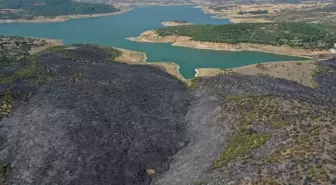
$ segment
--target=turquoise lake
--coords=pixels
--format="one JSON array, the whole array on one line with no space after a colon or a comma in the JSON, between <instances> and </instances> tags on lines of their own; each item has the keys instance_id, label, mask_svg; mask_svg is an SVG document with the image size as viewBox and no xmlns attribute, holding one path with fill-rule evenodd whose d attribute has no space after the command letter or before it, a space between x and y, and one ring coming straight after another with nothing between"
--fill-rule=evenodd
<instances>
[{"instance_id":1,"label":"turquoise lake","mask_svg":"<svg viewBox=\"0 0 336 185\"><path fill-rule=\"evenodd\" d=\"M86 43L99 44L123 48L147 53L147 62L172 62L177 63L180 67L180 73L186 78L190 78L194 77L196 68L229 68L262 62L287 61L302 60L302 58L290 56L248 51L236 52L217 51L193 49L180 47L174 47L168 44L136 43L124 39L128 37L135 37L147 30L163 27L161 22L172 20L182 20L198 24L226 24L230 23L228 20L211 18L212 15L205 14L199 9L192 6L168 6L164 7L156 6L150 6L146 7L139 7L125 13L118 15L105 17L81 19L75 19L64 22L56 23L20 23L0 24L0 35L39 37L51 38L63 40L65 44L80 43Z\"/></svg>"}]
</instances>

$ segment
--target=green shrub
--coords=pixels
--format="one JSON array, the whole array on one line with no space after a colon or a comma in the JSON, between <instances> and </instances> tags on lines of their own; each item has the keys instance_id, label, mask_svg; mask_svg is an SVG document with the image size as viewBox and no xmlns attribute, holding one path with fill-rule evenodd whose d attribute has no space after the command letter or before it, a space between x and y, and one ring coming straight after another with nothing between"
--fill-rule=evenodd
<instances>
[{"instance_id":1,"label":"green shrub","mask_svg":"<svg viewBox=\"0 0 336 185\"><path fill-rule=\"evenodd\" d=\"M270 137L270 135L265 133L256 133L249 129L240 129L237 134L233 137L232 141L222 154L218 160L214 162L214 166L215 168L219 168L226 165L229 162L239 157L242 157L249 153L252 150L259 147L265 143Z\"/></svg>"}]
</instances>

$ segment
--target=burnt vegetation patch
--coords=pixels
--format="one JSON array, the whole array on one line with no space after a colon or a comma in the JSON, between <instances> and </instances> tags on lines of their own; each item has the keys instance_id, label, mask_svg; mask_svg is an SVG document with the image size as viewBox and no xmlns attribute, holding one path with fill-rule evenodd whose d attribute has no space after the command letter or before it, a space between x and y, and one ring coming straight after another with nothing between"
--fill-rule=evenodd
<instances>
[{"instance_id":1,"label":"burnt vegetation patch","mask_svg":"<svg viewBox=\"0 0 336 185\"><path fill-rule=\"evenodd\" d=\"M336 58L318 62L313 77L316 87L308 87L295 82L263 75L251 76L229 73L212 77L204 77L194 78L190 83L190 89L186 88L185 84L158 68L123 64L113 61L121 54L119 50L103 46L74 44L75 45L53 47L31 56L28 52L20 53L20 46L3 52L12 60L1 59L0 78L0 184L105 184L146 185L163 173L171 170L169 166L175 154L192 140L192 134L186 120L187 113L192 115L191 107L203 106L197 114L202 114L200 122L211 123L206 126L213 126L215 122L224 126L217 128L228 129L228 141L210 140L221 146L217 158L207 165L206 173L198 175L195 184L335 184L335 153L336 124L335 74ZM207 111L216 113L216 119L206 115ZM202 127L197 134L204 134ZM199 101L203 104L192 104ZM209 139L205 134L204 140Z\"/></svg>"},{"instance_id":2,"label":"burnt vegetation patch","mask_svg":"<svg viewBox=\"0 0 336 185\"><path fill-rule=\"evenodd\" d=\"M230 115L235 120L233 125L225 125L233 130L234 134L230 142L223 150L222 154L213 164L213 170L202 177L199 181L205 184L209 183L218 184L285 184L289 183L300 184L332 184L336 182L334 169L336 162L333 157L336 153L334 140L336 136L335 129L336 110L335 91L335 72L336 58L326 60L316 63L317 67L314 78L319 87L310 88L297 83L268 76L248 76L236 74L220 75L213 77L206 77L198 78L193 81L193 87L202 99L207 96L216 95L221 102L223 114ZM222 124L226 124L226 120L222 120Z\"/></svg>"},{"instance_id":3,"label":"burnt vegetation patch","mask_svg":"<svg viewBox=\"0 0 336 185\"><path fill-rule=\"evenodd\" d=\"M121 51L118 50L111 47L106 47L97 45L85 44L72 44L74 45L59 46L53 47L43 52L42 54L46 54L57 55L61 57L63 57L76 61L108 61L113 62L115 58L116 58L121 55Z\"/></svg>"},{"instance_id":4,"label":"burnt vegetation patch","mask_svg":"<svg viewBox=\"0 0 336 185\"><path fill-rule=\"evenodd\" d=\"M19 60L8 61L2 60L2 64L0 80L0 114L1 156L0 183L9 184L103 184L149 184L154 174L161 173L167 169L172 156L189 141L186 135L184 116L187 112L189 103L192 97L184 84L160 69L147 66L137 66L111 62L121 54L119 50L102 46L77 44L69 46L60 46L49 49L35 55L27 55ZM148 174L148 168L154 173Z\"/></svg>"}]
</instances>

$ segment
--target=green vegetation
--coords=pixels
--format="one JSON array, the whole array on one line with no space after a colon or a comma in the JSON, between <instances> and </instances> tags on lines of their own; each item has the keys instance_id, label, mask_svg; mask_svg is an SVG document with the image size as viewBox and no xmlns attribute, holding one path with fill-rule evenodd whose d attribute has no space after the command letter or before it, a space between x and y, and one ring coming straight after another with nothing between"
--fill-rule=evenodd
<instances>
[{"instance_id":1,"label":"green vegetation","mask_svg":"<svg viewBox=\"0 0 336 185\"><path fill-rule=\"evenodd\" d=\"M34 64L31 64L27 66L19 69L14 72L13 74L9 75L0 75L0 84L6 84L11 83L16 80L21 79L30 78L34 80L36 82L38 82L44 75L41 71L38 66Z\"/></svg>"},{"instance_id":2,"label":"green vegetation","mask_svg":"<svg viewBox=\"0 0 336 185\"><path fill-rule=\"evenodd\" d=\"M332 135L332 131L326 132L332 128L331 120L334 120L335 109L328 107L310 104L310 102L290 100L280 96L275 95L241 94L243 95L227 94L215 88L214 93L224 96L223 101L223 107L225 112L229 115L240 115L233 124L237 131L230 143L223 152L218 160L214 162L214 167L219 168L225 166L225 170L234 168L240 165L257 163L263 159L264 168L259 169L268 168L268 164L272 166L287 164L303 165L304 170L300 172L294 168L290 171L284 173L290 173L291 182L299 183L303 174L312 178L308 181L315 181L323 184L329 181L330 178L327 172L323 167L324 161L313 162L317 156L324 156L331 148L325 143L331 141L336 137L327 136L328 134ZM274 175L266 175L256 181L245 182L247 184L262 184L273 185L284 184L283 180ZM331 69L321 66L317 71L325 74ZM226 165L232 161L233 165ZM283 132L283 136L277 135ZM326 134L322 138L321 134Z\"/></svg>"},{"instance_id":3,"label":"green vegetation","mask_svg":"<svg viewBox=\"0 0 336 185\"><path fill-rule=\"evenodd\" d=\"M170 22L183 23L188 23L186 21L180 20L171 20Z\"/></svg>"},{"instance_id":4,"label":"green vegetation","mask_svg":"<svg viewBox=\"0 0 336 185\"><path fill-rule=\"evenodd\" d=\"M4 180L5 176L8 166L9 165L0 165L0 185L3 185L4 184Z\"/></svg>"},{"instance_id":5,"label":"green vegetation","mask_svg":"<svg viewBox=\"0 0 336 185\"><path fill-rule=\"evenodd\" d=\"M47 45L46 41L42 39L25 38L19 37L12 37L0 36L0 67L6 66L7 65L12 62L25 59L30 56L30 50L35 47L43 46ZM0 77L1 79L1 75L0 73Z\"/></svg>"},{"instance_id":6,"label":"green vegetation","mask_svg":"<svg viewBox=\"0 0 336 185\"><path fill-rule=\"evenodd\" d=\"M241 11L237 14L245 15L243 14L269 14L269 11L267 10L257 10L255 11L250 11L244 12L246 11Z\"/></svg>"},{"instance_id":7,"label":"green vegetation","mask_svg":"<svg viewBox=\"0 0 336 185\"><path fill-rule=\"evenodd\" d=\"M322 166L315 166L317 167L312 167L308 169L308 175L314 180L318 182L327 182L329 178L324 169Z\"/></svg>"},{"instance_id":8,"label":"green vegetation","mask_svg":"<svg viewBox=\"0 0 336 185\"><path fill-rule=\"evenodd\" d=\"M291 10L283 10L278 13L278 14L271 16L266 17L264 18L268 19L272 21L283 22L289 22L287 21L296 22L300 22L298 21L306 22L317 23L321 24L336 25L336 16L335 14L336 10L336 6L330 5L328 5L324 7L314 8L306 8Z\"/></svg>"},{"instance_id":9,"label":"green vegetation","mask_svg":"<svg viewBox=\"0 0 336 185\"><path fill-rule=\"evenodd\" d=\"M196 78L192 78L189 82L189 88L194 90L197 89L198 85L198 79Z\"/></svg>"},{"instance_id":10,"label":"green vegetation","mask_svg":"<svg viewBox=\"0 0 336 185\"><path fill-rule=\"evenodd\" d=\"M279 114L276 114L276 110L278 109L278 106L273 105L269 102L276 97L265 95L225 95L224 98L224 102L230 103L234 103L233 107L237 108L239 110L241 117L239 121L236 126L237 127L237 132L228 147L223 152L218 160L214 162L214 167L219 168L226 165L229 162L239 157L242 157L246 155L252 150L257 148L264 144L272 135L268 133L256 132L251 129L252 124L262 119L268 120L269 126L276 129L279 128L279 121L285 122L283 117Z\"/></svg>"},{"instance_id":11,"label":"green vegetation","mask_svg":"<svg viewBox=\"0 0 336 185\"><path fill-rule=\"evenodd\" d=\"M18 0L13 0L9 1L5 0L0 0L0 19L32 19L37 16L52 17L63 15L89 14L105 13L109 13L119 11L119 10L114 7L109 5L88 3L82 3L74 1L68 0L56 0L58 1L50 0L24 0L26 1Z\"/></svg>"},{"instance_id":12,"label":"green vegetation","mask_svg":"<svg viewBox=\"0 0 336 185\"><path fill-rule=\"evenodd\" d=\"M237 7L237 5L228 5L216 4L218 5L213 5L209 7L211 9L215 11L229 10L233 8Z\"/></svg>"},{"instance_id":13,"label":"green vegetation","mask_svg":"<svg viewBox=\"0 0 336 185\"><path fill-rule=\"evenodd\" d=\"M196 180L195 183L195 185L202 185L202 182L200 180Z\"/></svg>"},{"instance_id":14,"label":"green vegetation","mask_svg":"<svg viewBox=\"0 0 336 185\"><path fill-rule=\"evenodd\" d=\"M17 37L8 37L0 36L0 66L2 70L0 76L0 86L2 89L0 96L0 121L2 117L9 116L13 105L17 101L26 100L30 98L33 93L31 88L37 85L47 76L47 72L38 64L36 55L31 55L30 51L33 47L46 46L48 45L47 41L42 39L38 39ZM27 85L25 90L18 95L12 93L12 89L16 89L14 82L24 80L25 84Z\"/></svg>"},{"instance_id":15,"label":"green vegetation","mask_svg":"<svg viewBox=\"0 0 336 185\"><path fill-rule=\"evenodd\" d=\"M270 128L277 129L291 124L285 118L284 113L280 112L281 106L275 103L271 103L272 99L276 99L276 96L260 95L227 95L224 97L224 101L233 101L237 103L238 107L241 117L239 124L240 125L245 127L250 125L254 122L263 120L267 121Z\"/></svg>"},{"instance_id":16,"label":"green vegetation","mask_svg":"<svg viewBox=\"0 0 336 185\"><path fill-rule=\"evenodd\" d=\"M305 131L300 134L297 134L298 131L296 126L287 130L290 134L289 140L280 145L278 148L269 155L265 157L265 161L271 163L277 163L282 161L288 158L293 157L297 160L303 162L307 162L311 161L312 157L319 153L323 153L324 149L320 142L321 142L319 137L321 130L321 126L309 126Z\"/></svg>"},{"instance_id":17,"label":"green vegetation","mask_svg":"<svg viewBox=\"0 0 336 185\"><path fill-rule=\"evenodd\" d=\"M277 155L270 155L266 157L265 158L265 162L272 163L277 163L281 161L281 157Z\"/></svg>"},{"instance_id":18,"label":"green vegetation","mask_svg":"<svg viewBox=\"0 0 336 185\"><path fill-rule=\"evenodd\" d=\"M324 25L298 22L300 23L283 23L245 23L221 25L198 25L178 26L161 28L156 30L160 36L166 36L170 35L185 36L191 37L194 41L201 41L223 43L230 43L234 44L241 43L245 43L262 44L278 46L288 46L296 48L313 49L328 49L332 47L336 41L336 27L328 25Z\"/></svg>"},{"instance_id":19,"label":"green vegetation","mask_svg":"<svg viewBox=\"0 0 336 185\"><path fill-rule=\"evenodd\" d=\"M320 87L318 83L319 82L317 82L314 80L312 80L311 84L312 82L312 88L316 89Z\"/></svg>"},{"instance_id":20,"label":"green vegetation","mask_svg":"<svg viewBox=\"0 0 336 185\"><path fill-rule=\"evenodd\" d=\"M113 61L123 53L120 51L120 50L112 48L113 47L106 47L104 48L103 46L103 50L108 53L108 56L107 61L111 62L115 62Z\"/></svg>"},{"instance_id":21,"label":"green vegetation","mask_svg":"<svg viewBox=\"0 0 336 185\"><path fill-rule=\"evenodd\" d=\"M231 101L239 101L244 99L245 98L251 97L248 95L227 95L223 98L226 100Z\"/></svg>"},{"instance_id":22,"label":"green vegetation","mask_svg":"<svg viewBox=\"0 0 336 185\"><path fill-rule=\"evenodd\" d=\"M10 113L12 106L13 100L12 96L11 91L12 90L8 89L3 97L0 96L0 118L6 116L8 116ZM1 170L2 170L0 167L0 180L1 178Z\"/></svg>"},{"instance_id":23,"label":"green vegetation","mask_svg":"<svg viewBox=\"0 0 336 185\"><path fill-rule=\"evenodd\" d=\"M282 185L274 179L268 179L262 178L264 179L260 179L252 183L251 185Z\"/></svg>"},{"instance_id":24,"label":"green vegetation","mask_svg":"<svg viewBox=\"0 0 336 185\"><path fill-rule=\"evenodd\" d=\"M233 138L230 144L221 155L219 159L213 163L215 168L219 168L226 165L226 164L232 160L237 158L238 157L242 157L252 150L259 147L265 143L269 138L270 136L269 134L261 133L256 133L249 129L242 129L238 131L238 132Z\"/></svg>"}]
</instances>

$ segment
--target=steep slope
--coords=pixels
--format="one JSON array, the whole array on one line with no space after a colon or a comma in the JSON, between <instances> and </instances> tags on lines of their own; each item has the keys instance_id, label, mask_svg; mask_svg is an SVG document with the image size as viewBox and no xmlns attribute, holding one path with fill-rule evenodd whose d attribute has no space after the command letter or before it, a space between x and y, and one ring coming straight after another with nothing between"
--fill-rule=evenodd
<instances>
[{"instance_id":1,"label":"steep slope","mask_svg":"<svg viewBox=\"0 0 336 185\"><path fill-rule=\"evenodd\" d=\"M314 74L315 88L310 88L294 82L269 76L250 76L233 73L211 77L201 77L193 80L192 87L197 98L193 102L189 110L187 117L192 124L190 144L178 153L170 165L170 170L154 180L154 184L166 185L171 184L178 184L182 185L197 184L217 185L226 184L275 184L336 184L336 162L335 158L336 150L335 142L336 132L336 103L335 99L336 59L334 58L329 60L318 62L318 66Z\"/></svg>"},{"instance_id":2,"label":"steep slope","mask_svg":"<svg viewBox=\"0 0 336 185\"><path fill-rule=\"evenodd\" d=\"M112 56L101 47L86 45L78 45L69 52L60 46L34 56L10 63L1 69L2 79L0 89L3 111L1 125L2 146L0 159L5 176L6 184L125 184L149 184L151 177L147 175L146 170L158 173L167 170L171 156L187 143L184 119L191 97L183 83L172 77L160 69L146 66L134 66L125 64L106 62ZM82 53L81 58L75 57Z\"/></svg>"},{"instance_id":3,"label":"steep slope","mask_svg":"<svg viewBox=\"0 0 336 185\"><path fill-rule=\"evenodd\" d=\"M313 86L309 87L296 82L266 75L242 75L233 71L210 77L199 77L191 80L189 89L181 82L159 68L142 65L129 65L116 62L121 50L102 46L77 44L69 46L56 46L31 56L26 49L3 50L14 45L0 45L5 57L1 60L0 77L0 134L1 138L0 161L0 183L29 185L34 184L79 184L83 185L126 184L178 185L203 184L213 185L230 184L238 185L245 184L336 184L336 162L335 158L336 116L335 86L336 78L336 58L306 64L315 66L310 74ZM34 43L40 46L45 46L38 42ZM307 65L302 61L301 66Z\"/></svg>"}]
</instances>

